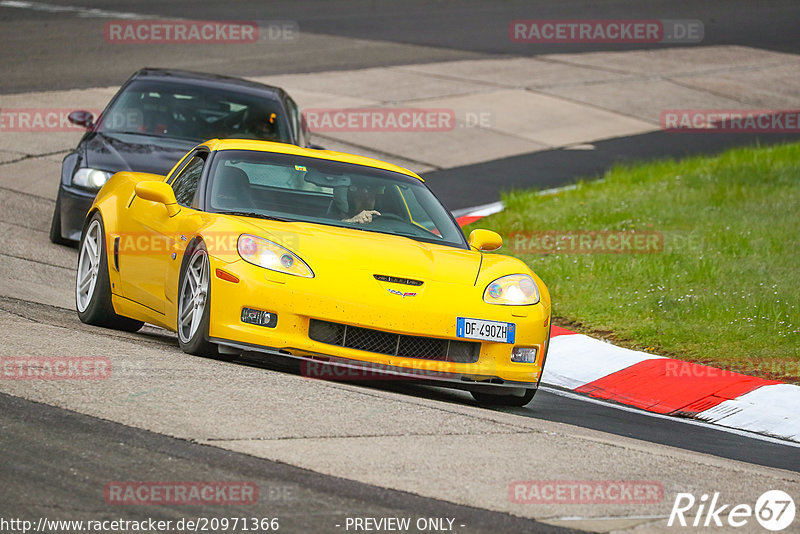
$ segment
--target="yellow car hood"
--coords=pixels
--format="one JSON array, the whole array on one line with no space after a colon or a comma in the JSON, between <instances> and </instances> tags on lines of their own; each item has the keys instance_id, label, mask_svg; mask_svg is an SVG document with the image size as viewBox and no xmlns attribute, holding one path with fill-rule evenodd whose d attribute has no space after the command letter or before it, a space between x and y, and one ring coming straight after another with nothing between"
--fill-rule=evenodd
<instances>
[{"instance_id":1,"label":"yellow car hood","mask_svg":"<svg viewBox=\"0 0 800 534\"><path fill-rule=\"evenodd\" d=\"M369 231L301 222L282 222L265 220L238 218L238 221L252 227L252 231L240 226L242 233L248 233L274 241L298 255L316 272L322 269L341 269L369 271L373 274L408 278L419 280L474 285L481 263L481 254L475 251L418 241L408 238Z\"/></svg>"}]
</instances>

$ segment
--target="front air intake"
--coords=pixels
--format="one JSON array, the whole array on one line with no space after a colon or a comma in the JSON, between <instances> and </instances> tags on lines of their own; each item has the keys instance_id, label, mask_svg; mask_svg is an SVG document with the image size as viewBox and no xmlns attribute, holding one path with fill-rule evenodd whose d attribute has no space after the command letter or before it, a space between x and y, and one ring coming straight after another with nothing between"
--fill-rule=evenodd
<instances>
[{"instance_id":1,"label":"front air intake","mask_svg":"<svg viewBox=\"0 0 800 534\"><path fill-rule=\"evenodd\" d=\"M319 342L369 352L401 357L460 363L474 363L478 361L480 350L480 343L398 334L337 323L311 319L309 326L309 338Z\"/></svg>"}]
</instances>

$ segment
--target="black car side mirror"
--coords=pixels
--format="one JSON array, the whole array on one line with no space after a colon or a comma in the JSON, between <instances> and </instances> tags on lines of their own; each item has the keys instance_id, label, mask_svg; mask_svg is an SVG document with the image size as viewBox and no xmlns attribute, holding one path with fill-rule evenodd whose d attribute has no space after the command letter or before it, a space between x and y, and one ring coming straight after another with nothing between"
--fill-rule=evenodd
<instances>
[{"instance_id":1,"label":"black car side mirror","mask_svg":"<svg viewBox=\"0 0 800 534\"><path fill-rule=\"evenodd\" d=\"M87 111L79 110L78 111L74 111L69 114L68 117L69 122L78 126L88 129L92 127L94 118L92 113Z\"/></svg>"}]
</instances>

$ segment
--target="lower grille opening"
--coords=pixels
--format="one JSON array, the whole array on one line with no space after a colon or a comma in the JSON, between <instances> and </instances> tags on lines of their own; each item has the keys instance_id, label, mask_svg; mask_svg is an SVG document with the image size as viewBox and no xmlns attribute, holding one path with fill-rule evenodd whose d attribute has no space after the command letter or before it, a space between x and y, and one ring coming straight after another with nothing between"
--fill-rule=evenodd
<instances>
[{"instance_id":1,"label":"lower grille opening","mask_svg":"<svg viewBox=\"0 0 800 534\"><path fill-rule=\"evenodd\" d=\"M479 360L480 343L476 342L461 341L397 334L314 319L310 319L309 338L315 341L338 346L393 356L460 363L475 363Z\"/></svg>"}]
</instances>

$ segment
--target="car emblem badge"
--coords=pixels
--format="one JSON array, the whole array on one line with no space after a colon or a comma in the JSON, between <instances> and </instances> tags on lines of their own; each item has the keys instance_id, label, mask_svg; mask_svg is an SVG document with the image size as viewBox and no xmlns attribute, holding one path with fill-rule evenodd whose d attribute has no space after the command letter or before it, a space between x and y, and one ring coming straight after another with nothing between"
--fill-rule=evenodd
<instances>
[{"instance_id":1,"label":"car emblem badge","mask_svg":"<svg viewBox=\"0 0 800 534\"><path fill-rule=\"evenodd\" d=\"M407 297L412 297L417 295L417 293L413 292L403 292L396 290L388 288L387 289L390 293L398 295L404 298Z\"/></svg>"}]
</instances>

